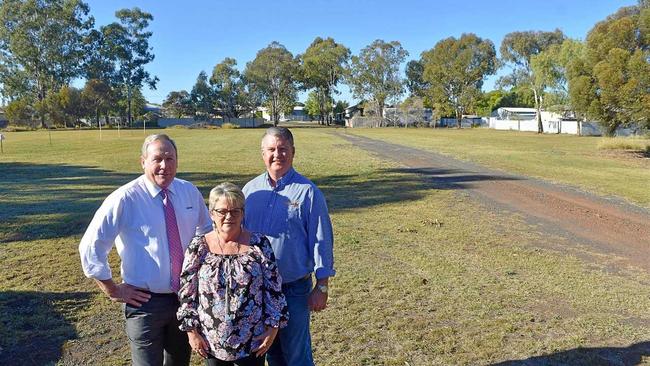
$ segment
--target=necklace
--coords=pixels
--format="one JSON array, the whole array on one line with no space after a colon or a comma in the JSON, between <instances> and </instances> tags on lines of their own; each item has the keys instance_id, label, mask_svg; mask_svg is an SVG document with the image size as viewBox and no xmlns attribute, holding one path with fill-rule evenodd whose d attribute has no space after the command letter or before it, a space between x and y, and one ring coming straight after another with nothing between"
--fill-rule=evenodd
<instances>
[{"instance_id":1,"label":"necklace","mask_svg":"<svg viewBox=\"0 0 650 366\"><path fill-rule=\"evenodd\" d=\"M227 255L225 249L226 244L227 244L217 232L217 244L220 250L222 255ZM241 240L242 232L240 232L236 240L236 249L237 249L235 254L239 254L241 246Z\"/></svg>"}]
</instances>

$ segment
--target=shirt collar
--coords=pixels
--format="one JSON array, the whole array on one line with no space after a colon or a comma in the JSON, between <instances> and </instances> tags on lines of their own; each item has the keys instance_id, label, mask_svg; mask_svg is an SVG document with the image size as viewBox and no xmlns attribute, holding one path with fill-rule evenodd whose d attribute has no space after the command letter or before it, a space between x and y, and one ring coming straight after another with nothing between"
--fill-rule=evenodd
<instances>
[{"instance_id":1,"label":"shirt collar","mask_svg":"<svg viewBox=\"0 0 650 366\"><path fill-rule=\"evenodd\" d=\"M152 182L144 175L141 176L141 177L145 187L147 191L150 195L153 198L159 195L162 190L159 186ZM175 186L176 180L174 179L171 184L167 187L167 189L173 196L175 193Z\"/></svg>"},{"instance_id":2,"label":"shirt collar","mask_svg":"<svg viewBox=\"0 0 650 366\"><path fill-rule=\"evenodd\" d=\"M276 181L276 184L275 189L281 189L292 181L293 176L295 175L295 171L293 167L291 167L284 176L283 176ZM272 188L274 188L272 184L271 183L271 179L267 171L265 178L266 176L266 183Z\"/></svg>"}]
</instances>

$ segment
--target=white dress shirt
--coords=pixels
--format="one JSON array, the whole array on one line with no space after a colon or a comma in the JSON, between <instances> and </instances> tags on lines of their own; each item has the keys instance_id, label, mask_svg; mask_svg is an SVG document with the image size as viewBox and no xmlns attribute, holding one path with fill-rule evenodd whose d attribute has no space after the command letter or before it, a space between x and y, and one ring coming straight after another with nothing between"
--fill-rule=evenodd
<instances>
[{"instance_id":1,"label":"white dress shirt","mask_svg":"<svg viewBox=\"0 0 650 366\"><path fill-rule=\"evenodd\" d=\"M163 204L160 193L161 189L143 175L121 187L109 195L95 214L80 243L79 248L84 274L88 277L100 280L112 279L112 273L108 263L108 255L114 244L121 259L121 275L124 282L157 293L172 293L170 285L170 260ZM176 178L168 188L176 217L183 250L187 249L194 236L206 233L212 230L211 219L202 195L194 185L186 181Z\"/></svg>"}]
</instances>

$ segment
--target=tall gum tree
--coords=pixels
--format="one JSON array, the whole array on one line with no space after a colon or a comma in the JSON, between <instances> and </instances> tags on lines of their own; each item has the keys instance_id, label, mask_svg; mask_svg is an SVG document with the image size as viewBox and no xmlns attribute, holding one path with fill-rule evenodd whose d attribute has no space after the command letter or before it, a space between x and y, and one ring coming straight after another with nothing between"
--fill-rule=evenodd
<instances>
[{"instance_id":1,"label":"tall gum tree","mask_svg":"<svg viewBox=\"0 0 650 366\"><path fill-rule=\"evenodd\" d=\"M624 7L597 24L590 30L586 38L584 56L572 60L568 68L569 92L572 104L578 111L599 122L603 128L606 135L613 135L618 127L634 124L650 128L650 2L640 0L637 6Z\"/></svg>"},{"instance_id":2,"label":"tall gum tree","mask_svg":"<svg viewBox=\"0 0 650 366\"><path fill-rule=\"evenodd\" d=\"M210 83L214 89L216 106L224 118L237 118L241 115L251 111L255 106L257 101L255 93L251 93L246 80L236 67L237 63L235 59L227 57L213 68L212 75L210 78Z\"/></svg>"},{"instance_id":3,"label":"tall gum tree","mask_svg":"<svg viewBox=\"0 0 650 366\"><path fill-rule=\"evenodd\" d=\"M338 84L344 76L346 68L350 58L350 50L342 44L336 42L331 38L324 39L317 37L302 55L298 56L301 66L301 77L305 88L310 89L315 89L319 108L319 124L330 123L331 117L333 94L338 92L336 88Z\"/></svg>"},{"instance_id":4,"label":"tall gum tree","mask_svg":"<svg viewBox=\"0 0 650 366\"><path fill-rule=\"evenodd\" d=\"M144 83L151 89L155 89L158 78L149 74L145 69L145 65L153 61L155 57L148 41L152 34L147 28L153 19L153 15L136 8L118 10L115 14L118 21L101 28L108 51L116 65L114 76L115 82L121 89L126 100L127 123L132 124L132 103L134 94L140 91Z\"/></svg>"},{"instance_id":5,"label":"tall gum tree","mask_svg":"<svg viewBox=\"0 0 650 366\"><path fill-rule=\"evenodd\" d=\"M568 66L572 60L582 57L584 50L584 46L582 42L571 39L567 39L561 44L554 44L538 54L531 57L531 69L533 72L533 84L538 88L546 93L546 108L558 112L563 112L571 109L575 111L575 107L572 107L569 99L568 78ZM580 134L581 128L582 115L578 113L578 134Z\"/></svg>"},{"instance_id":6,"label":"tall gum tree","mask_svg":"<svg viewBox=\"0 0 650 366\"><path fill-rule=\"evenodd\" d=\"M400 66L409 54L402 46L399 41L386 42L382 40L376 40L361 50L358 56L352 56L350 68L347 73L348 84L351 88L355 98L369 101L382 121L384 105L387 101L396 101L404 93L404 82L401 76Z\"/></svg>"},{"instance_id":7,"label":"tall gum tree","mask_svg":"<svg viewBox=\"0 0 650 366\"><path fill-rule=\"evenodd\" d=\"M13 99L24 98L33 102L37 109L41 111L41 126L46 127L43 109L44 101L50 91L57 91L82 73L81 66L85 57L83 41L94 24L94 19L88 15L89 6L80 0L5 0L0 3L0 82L3 96Z\"/></svg>"},{"instance_id":8,"label":"tall gum tree","mask_svg":"<svg viewBox=\"0 0 650 366\"><path fill-rule=\"evenodd\" d=\"M463 34L460 38L450 37L439 42L431 50L423 52L420 61L424 68L423 79L428 86L424 93L436 111L438 115L448 115L452 114L456 117L458 129L460 128L462 116L467 111L471 110L481 96L481 88L486 77L495 73L497 65L496 51L493 43L489 40L480 38L473 33Z\"/></svg>"},{"instance_id":9,"label":"tall gum tree","mask_svg":"<svg viewBox=\"0 0 650 366\"><path fill-rule=\"evenodd\" d=\"M247 63L245 73L244 71L245 78L254 90L253 91L260 96L263 103L268 109L274 125L277 126L281 115L292 110L296 100L297 86L298 61L284 46L277 42L272 42L269 46L259 51L253 61Z\"/></svg>"},{"instance_id":10,"label":"tall gum tree","mask_svg":"<svg viewBox=\"0 0 650 366\"><path fill-rule=\"evenodd\" d=\"M537 111L538 133L543 133L543 126L541 116L541 110L545 85L538 83L544 79L536 79L531 64L531 58L547 49L552 45L557 44L561 44L565 39L564 33L558 29L552 32L538 31L522 31L512 32L505 35L500 47L501 59L505 65L512 68L512 73L501 78L498 83L502 86L508 86L516 88L529 88L534 92L535 107Z\"/></svg>"}]
</instances>

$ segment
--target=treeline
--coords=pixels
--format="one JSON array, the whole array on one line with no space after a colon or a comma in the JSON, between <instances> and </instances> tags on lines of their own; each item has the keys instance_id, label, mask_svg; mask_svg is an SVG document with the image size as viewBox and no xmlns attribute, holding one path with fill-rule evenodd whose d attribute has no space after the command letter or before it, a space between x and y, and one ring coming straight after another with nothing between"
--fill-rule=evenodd
<instances>
[{"instance_id":1,"label":"treeline","mask_svg":"<svg viewBox=\"0 0 650 366\"><path fill-rule=\"evenodd\" d=\"M147 40L153 34L146 29L154 17L138 8L117 10L115 14L116 21L96 28L88 5L79 0L3 0L0 4L0 80L3 99L9 99L4 112L12 123L30 123L35 120L40 122L41 126L54 125L70 126L79 123L80 118L91 117L98 123L101 115L108 121L108 116L118 116L128 124L132 124L135 110L140 118L146 103L140 89L145 85L154 88L158 79L147 72L144 67L155 58ZM69 85L76 79L87 80L81 91Z\"/></svg>"},{"instance_id":2,"label":"treeline","mask_svg":"<svg viewBox=\"0 0 650 366\"><path fill-rule=\"evenodd\" d=\"M650 128L650 0L639 0L637 5L624 7L596 24L588 33L584 41L570 39L559 30L511 32L505 36L499 48L499 56L493 42L471 33L445 39L406 64L405 74L399 70L409 55L399 41L376 40L353 56L347 47L331 38L316 38L303 53L294 55L276 41L260 51L240 72L235 59L227 58L214 66L211 74L201 71L192 90L171 91L163 103L166 110L176 117L208 118L212 116L236 118L264 105L275 123L293 108L299 91L310 91L305 107L310 115L317 116L321 123L329 123L347 104L334 100L342 83L348 85L357 100L362 100L367 111L381 117L385 104L433 108L435 117L453 116L459 120L466 114L488 115L499 106L522 106L570 112L580 119L597 120L609 135L620 126L635 124ZM37 2L13 0L2 2L0 39L2 52L1 71L3 94L11 100L6 112L13 114L14 109L39 118L43 121L93 112L96 120L100 114L125 113L130 121L133 101L141 97L140 89L144 84L154 88L157 79L146 72L143 67L154 58L147 41L151 34L145 30L152 16L137 9L117 11L118 22L95 29L86 5L79 1L51 0ZM509 72L498 80L498 90L482 92L484 80L503 67ZM40 34L24 30L50 28L60 11L60 20L55 37L45 37L34 42ZM83 77L88 81L84 90L76 91L67 85L73 77ZM65 108L67 101L78 98L84 108ZM42 14L48 14L46 25L35 26ZM20 26L30 39L14 35ZM542 133L541 114L538 112L538 127Z\"/></svg>"}]
</instances>

